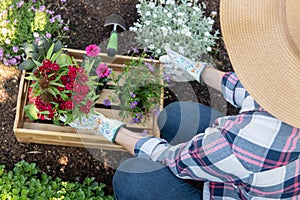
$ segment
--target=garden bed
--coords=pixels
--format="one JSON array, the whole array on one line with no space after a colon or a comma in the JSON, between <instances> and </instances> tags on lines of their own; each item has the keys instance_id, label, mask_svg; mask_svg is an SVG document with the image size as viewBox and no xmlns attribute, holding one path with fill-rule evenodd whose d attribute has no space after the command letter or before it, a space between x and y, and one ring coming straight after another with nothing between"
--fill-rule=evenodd
<instances>
[{"instance_id":1,"label":"garden bed","mask_svg":"<svg viewBox=\"0 0 300 200\"><path fill-rule=\"evenodd\" d=\"M94 134L87 130L78 130L69 126L58 126L46 121L44 122L31 121L25 116L24 107L27 103L28 99L28 90L30 82L25 79L25 71L23 71L20 82L16 114L14 125L14 133L18 141L24 143L35 143L56 145L81 147L101 149L112 150L125 150L120 145L109 143L103 136ZM95 110L98 112L103 114L109 118L120 120L122 120L119 115L120 109L120 101L117 99L111 103L109 107L103 105L103 101L106 99L110 99L114 96L117 97L112 88L114 84L111 80L107 85L102 92L100 97L96 102ZM129 119L122 119L127 124L127 128L138 133L146 133L151 136L158 137L159 135L159 130L156 121L156 115L153 113L149 113L146 117L146 122L142 124L131 124ZM107 63L110 68L112 68L116 75L122 73L125 63L135 58L127 56L116 56L112 58L107 56L105 54L101 54L101 58L102 62ZM81 60L86 51L71 49L65 49L69 54L77 60ZM158 109L161 110L163 106L163 92L161 95L161 101ZM156 67L162 67L158 61L153 61L156 63Z\"/></svg>"}]
</instances>

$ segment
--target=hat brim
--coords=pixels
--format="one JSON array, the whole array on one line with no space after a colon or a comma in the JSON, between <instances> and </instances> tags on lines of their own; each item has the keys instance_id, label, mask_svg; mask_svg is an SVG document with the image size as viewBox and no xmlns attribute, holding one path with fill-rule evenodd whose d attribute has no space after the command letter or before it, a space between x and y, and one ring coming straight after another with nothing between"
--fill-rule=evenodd
<instances>
[{"instance_id":1,"label":"hat brim","mask_svg":"<svg viewBox=\"0 0 300 200\"><path fill-rule=\"evenodd\" d=\"M285 1L279 0L221 0L220 15L221 13L221 28L224 42L234 69L243 85L254 99L265 109L270 113L279 119L293 126L300 128L300 84L299 80L300 70L300 54L289 34L287 30L286 13L286 8Z\"/></svg>"}]
</instances>

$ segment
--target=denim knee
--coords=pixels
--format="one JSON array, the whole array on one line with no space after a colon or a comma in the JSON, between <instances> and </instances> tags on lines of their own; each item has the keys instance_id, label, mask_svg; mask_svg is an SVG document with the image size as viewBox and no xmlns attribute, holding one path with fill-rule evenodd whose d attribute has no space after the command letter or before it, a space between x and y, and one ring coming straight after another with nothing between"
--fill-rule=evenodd
<instances>
[{"instance_id":1,"label":"denim knee","mask_svg":"<svg viewBox=\"0 0 300 200\"><path fill-rule=\"evenodd\" d=\"M143 183L145 179L142 177L149 172L155 171L165 167L159 163L153 162L154 161L138 158L131 158L126 160L122 163L120 165L116 171L113 177L113 187L116 199L121 200L126 199L135 200L140 200L143 195L143 191L147 189L142 186L148 183Z\"/></svg>"}]
</instances>

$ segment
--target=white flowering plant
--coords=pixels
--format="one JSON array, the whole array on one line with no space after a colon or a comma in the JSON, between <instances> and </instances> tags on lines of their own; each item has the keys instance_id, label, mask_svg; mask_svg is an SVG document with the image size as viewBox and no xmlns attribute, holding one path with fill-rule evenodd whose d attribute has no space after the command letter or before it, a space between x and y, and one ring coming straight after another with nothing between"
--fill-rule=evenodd
<instances>
[{"instance_id":1,"label":"white flowering plant","mask_svg":"<svg viewBox=\"0 0 300 200\"><path fill-rule=\"evenodd\" d=\"M187 0L179 0L175 2L175 0L139 0L139 4L137 4L137 11L140 17L129 29L137 34L135 38L140 45L149 49L154 57L158 57L166 53L163 47L168 46L183 55L192 59L196 59L201 57L201 55L211 51L219 34L219 30L213 30L214 18L217 13L214 10L209 17L204 16L204 12L206 8L204 3L199 3L198 0L191 2Z\"/></svg>"},{"instance_id":2,"label":"white flowering plant","mask_svg":"<svg viewBox=\"0 0 300 200\"><path fill-rule=\"evenodd\" d=\"M22 62L25 58L24 43L38 42L43 37L50 39L56 39L63 40L67 35L68 29L69 31L68 23L64 22L61 15L57 15L46 7L44 0L1 0L0 3L0 62L8 66L16 66Z\"/></svg>"}]
</instances>

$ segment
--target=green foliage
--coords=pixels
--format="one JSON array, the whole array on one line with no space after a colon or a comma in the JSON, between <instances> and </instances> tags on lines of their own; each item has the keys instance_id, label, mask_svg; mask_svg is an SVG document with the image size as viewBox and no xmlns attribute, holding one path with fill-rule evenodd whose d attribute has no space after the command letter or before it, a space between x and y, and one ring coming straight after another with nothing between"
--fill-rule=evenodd
<instances>
[{"instance_id":1,"label":"green foliage","mask_svg":"<svg viewBox=\"0 0 300 200\"><path fill-rule=\"evenodd\" d=\"M163 47L168 46L172 49L189 58L196 60L206 53L212 51L212 47L217 39L218 31L213 32L214 17L217 12L212 12L212 17L206 17L203 15L205 8L205 4L201 5L197 0L193 1L183 0L139 0L140 4L137 4L137 11L140 17L131 28L129 29L137 34L136 39L140 45L147 48L152 52L154 57L158 57L166 53Z\"/></svg>"},{"instance_id":2,"label":"green foliage","mask_svg":"<svg viewBox=\"0 0 300 200\"><path fill-rule=\"evenodd\" d=\"M26 1L18 0L1 0L0 3L0 59L5 65L11 65L16 66L21 62L24 55L24 51L23 46L26 42L30 44L35 41L39 41L42 37L46 37L50 39L62 39L66 37L66 32L68 29L68 24L63 21L61 16L56 14L52 11L47 9L44 3L44 0L38 0L34 1L30 0Z\"/></svg>"},{"instance_id":3,"label":"green foliage","mask_svg":"<svg viewBox=\"0 0 300 200\"><path fill-rule=\"evenodd\" d=\"M38 169L34 163L29 163L22 161L17 163L12 171L5 171L5 167L2 165L0 165L0 199L5 200L30 200L34 199L39 200L58 200L62 199L69 200L87 200L85 199L94 200L112 200L114 197L105 194L103 190L105 188L105 184L96 182L94 178L86 178L83 183L67 181L64 181L59 178L54 179Z\"/></svg>"},{"instance_id":4,"label":"green foliage","mask_svg":"<svg viewBox=\"0 0 300 200\"><path fill-rule=\"evenodd\" d=\"M60 59L61 53L58 51L62 50L63 46L61 41L60 40L56 41L42 37L40 40L32 42L31 44L27 43L23 44L25 55L26 53L26 59L17 67L21 70L28 70L32 69L37 66L36 65L35 61L41 62L45 59L51 59L51 55L56 56L52 58L52 60ZM52 47L53 45L53 47L52 51L49 51L50 47Z\"/></svg>"},{"instance_id":5,"label":"green foliage","mask_svg":"<svg viewBox=\"0 0 300 200\"><path fill-rule=\"evenodd\" d=\"M130 62L126 63L126 67L124 68L124 72L116 78L112 78L118 83L118 87L116 87L116 92L121 102L120 106L121 110L119 114L123 119L128 117L132 118L131 119L130 123L135 123L137 124L146 122L145 116L151 112L155 113L159 111L160 101L161 94L165 85L163 82L163 76L161 72L159 67L155 66L155 63L149 59L146 62L145 58L147 55L142 51L141 56L133 58Z\"/></svg>"}]
</instances>

